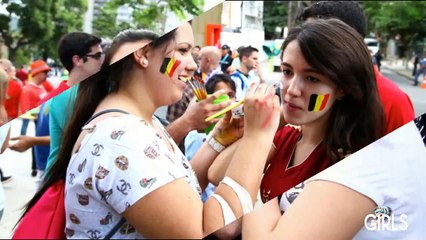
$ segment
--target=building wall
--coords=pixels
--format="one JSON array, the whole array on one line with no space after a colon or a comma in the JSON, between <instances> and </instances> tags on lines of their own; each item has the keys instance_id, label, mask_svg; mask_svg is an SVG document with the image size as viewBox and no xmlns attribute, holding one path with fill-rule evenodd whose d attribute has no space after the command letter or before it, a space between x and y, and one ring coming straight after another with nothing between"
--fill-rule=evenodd
<instances>
[{"instance_id":1,"label":"building wall","mask_svg":"<svg viewBox=\"0 0 426 240\"><path fill-rule=\"evenodd\" d=\"M261 50L264 42L263 15L263 1L227 1L218 5L209 11L198 17L193 19L193 24L195 43L201 46L205 45L206 24L222 24L222 30L220 40L221 45L225 44L229 45L232 49L236 49L240 46L246 46L251 45Z\"/></svg>"},{"instance_id":2,"label":"building wall","mask_svg":"<svg viewBox=\"0 0 426 240\"><path fill-rule=\"evenodd\" d=\"M222 14L222 4L220 4L210 9L209 11L205 12L199 16L195 17L192 21L192 25L194 33L194 39L195 45L205 46L205 40L206 28L207 24L222 24L221 20Z\"/></svg>"}]
</instances>

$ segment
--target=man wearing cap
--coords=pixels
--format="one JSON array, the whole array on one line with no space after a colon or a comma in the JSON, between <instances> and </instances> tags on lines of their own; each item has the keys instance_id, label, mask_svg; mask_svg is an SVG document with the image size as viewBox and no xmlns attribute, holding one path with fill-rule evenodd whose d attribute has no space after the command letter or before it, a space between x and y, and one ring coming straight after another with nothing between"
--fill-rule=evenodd
<instances>
[{"instance_id":1,"label":"man wearing cap","mask_svg":"<svg viewBox=\"0 0 426 240\"><path fill-rule=\"evenodd\" d=\"M47 80L47 74L51 69L45 61L41 60L37 60L30 64L30 77L27 83L23 88L22 93L20 99L20 114L23 114L32 109L38 107L42 99L47 93L46 89L43 87L42 83ZM36 167L36 159L34 149L32 149L32 153L33 157L32 162L32 172L31 174L34 178L37 174ZM30 119L22 119L21 135L26 135L26 132ZM36 126L37 126L37 119L33 119Z\"/></svg>"},{"instance_id":2,"label":"man wearing cap","mask_svg":"<svg viewBox=\"0 0 426 240\"><path fill-rule=\"evenodd\" d=\"M21 115L28 111L36 107L40 104L40 100L47 94L47 92L42 85L43 82L46 81L48 73L51 69L44 60L36 60L31 64L30 69L31 79L28 80L28 84L25 85L23 89L20 101L20 109Z\"/></svg>"},{"instance_id":3,"label":"man wearing cap","mask_svg":"<svg viewBox=\"0 0 426 240\"><path fill-rule=\"evenodd\" d=\"M222 49L222 57L220 61L220 65L221 65L222 72L226 73L228 68L232 65L233 58L232 57L232 53L229 46L225 44L226 45L223 45L221 49Z\"/></svg>"}]
</instances>

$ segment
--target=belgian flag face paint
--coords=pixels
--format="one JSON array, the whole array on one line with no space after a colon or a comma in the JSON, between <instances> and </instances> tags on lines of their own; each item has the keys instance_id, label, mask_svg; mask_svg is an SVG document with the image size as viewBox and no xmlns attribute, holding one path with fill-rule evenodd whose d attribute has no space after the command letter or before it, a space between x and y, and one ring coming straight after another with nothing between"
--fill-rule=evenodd
<instances>
[{"instance_id":1,"label":"belgian flag face paint","mask_svg":"<svg viewBox=\"0 0 426 240\"><path fill-rule=\"evenodd\" d=\"M310 98L308 109L308 111L313 111L315 112L322 111L325 107L328 101L330 94L322 95L312 94Z\"/></svg>"},{"instance_id":2,"label":"belgian flag face paint","mask_svg":"<svg viewBox=\"0 0 426 240\"><path fill-rule=\"evenodd\" d=\"M174 58L165 58L160 68L160 72L168 76L168 77L172 77L176 69L180 64L182 62Z\"/></svg>"}]
</instances>

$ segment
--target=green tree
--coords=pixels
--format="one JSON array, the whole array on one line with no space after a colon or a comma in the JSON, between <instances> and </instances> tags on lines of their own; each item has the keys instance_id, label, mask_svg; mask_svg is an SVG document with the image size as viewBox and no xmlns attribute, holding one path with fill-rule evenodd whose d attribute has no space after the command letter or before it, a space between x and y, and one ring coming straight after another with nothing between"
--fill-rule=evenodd
<instances>
[{"instance_id":1,"label":"green tree","mask_svg":"<svg viewBox=\"0 0 426 240\"><path fill-rule=\"evenodd\" d=\"M382 42L387 42L387 40L394 38L399 35L400 47L401 55L409 57L416 41L423 40L426 36L426 1L395 1L383 2L367 1L363 3L363 7L368 20L368 27L369 31L373 32L381 38Z\"/></svg>"},{"instance_id":2,"label":"green tree","mask_svg":"<svg viewBox=\"0 0 426 240\"><path fill-rule=\"evenodd\" d=\"M129 28L147 28L161 33L163 29L160 29L164 23L166 18L165 13L167 8L173 12L182 19L188 14L195 16L200 14L202 11L201 7L204 1L202 0L158 0L155 2L147 2L144 0L110 0L101 8L98 17L94 19L93 26L95 34L102 37L111 38L122 30ZM133 21L131 22L123 22L117 23L116 20L118 7L125 5L133 9L132 15Z\"/></svg>"},{"instance_id":3,"label":"green tree","mask_svg":"<svg viewBox=\"0 0 426 240\"><path fill-rule=\"evenodd\" d=\"M269 39L280 38L283 36L283 28L287 25L288 9L288 2L278 1L265 1L263 11L263 22L265 34L265 39ZM276 28L281 26L281 31L277 37Z\"/></svg>"},{"instance_id":4,"label":"green tree","mask_svg":"<svg viewBox=\"0 0 426 240\"><path fill-rule=\"evenodd\" d=\"M14 2L12 3L7 0L2 0L1 3L6 5L7 14L0 14L0 34L9 51L9 59L15 61L16 56L18 49L23 50L35 49L35 52L28 51L27 55L32 57L46 59L47 57L56 58L56 49L59 38L64 34L70 31L77 30L81 30L84 19L80 15L87 10L87 0L22 0L20 4ZM10 29L10 23L14 15L18 20L17 29ZM26 56L20 56L21 60Z\"/></svg>"}]
</instances>

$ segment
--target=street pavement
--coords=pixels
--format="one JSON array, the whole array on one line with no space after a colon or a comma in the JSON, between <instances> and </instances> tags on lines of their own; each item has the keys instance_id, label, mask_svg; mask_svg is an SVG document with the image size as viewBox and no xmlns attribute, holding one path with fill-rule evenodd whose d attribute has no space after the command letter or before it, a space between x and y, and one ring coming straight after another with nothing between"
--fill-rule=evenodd
<instances>
[{"instance_id":1,"label":"street pavement","mask_svg":"<svg viewBox=\"0 0 426 240\"><path fill-rule=\"evenodd\" d=\"M31 150L21 153L15 152L8 149L4 154L0 155L0 165L5 175L12 175L14 180L3 185L6 197L6 203L4 215L0 223L0 239L11 238L12 234L12 229L21 215L22 208L29 200L35 192L35 184L36 178L31 177ZM413 81L411 75L412 65L408 64L408 69L403 65L402 61L398 61L391 64L383 60L381 72L386 76L391 79L404 91L409 95L412 100L416 112L416 116L426 112L426 89L412 86ZM19 134L22 122L20 119L15 119L12 123L12 129L11 136L18 136ZM267 73L267 81L272 84L280 79L280 73ZM28 130L28 135L34 135L34 126L31 121ZM165 108L159 109L160 115L165 115ZM261 66L267 66L267 63Z\"/></svg>"},{"instance_id":2,"label":"street pavement","mask_svg":"<svg viewBox=\"0 0 426 240\"><path fill-rule=\"evenodd\" d=\"M412 101L415 112L415 116L419 116L424 113L426 113L426 88L422 88L419 86L413 86L414 81L412 74L413 66L412 62L408 62L408 67L400 60L396 62L391 63L384 61L381 68L381 73L390 79L397 84L402 91L406 92ZM423 79L422 75L418 78L420 85Z\"/></svg>"}]
</instances>

